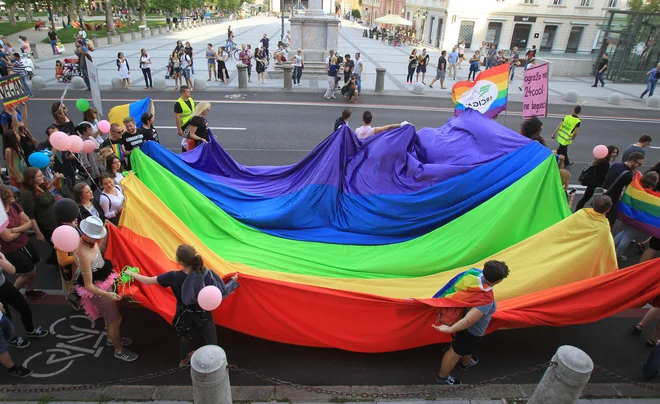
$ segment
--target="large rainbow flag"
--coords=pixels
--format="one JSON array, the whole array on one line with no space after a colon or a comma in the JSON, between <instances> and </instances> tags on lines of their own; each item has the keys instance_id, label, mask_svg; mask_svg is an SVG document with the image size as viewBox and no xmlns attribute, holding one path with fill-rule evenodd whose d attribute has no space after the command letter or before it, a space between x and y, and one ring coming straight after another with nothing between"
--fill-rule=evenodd
<instances>
[{"instance_id":1,"label":"large rainbow flag","mask_svg":"<svg viewBox=\"0 0 660 404\"><path fill-rule=\"evenodd\" d=\"M618 219L627 224L649 235L660 238L660 192L644 189L640 183L641 173L636 172L635 177L631 183L627 188L618 206Z\"/></svg>"},{"instance_id":2,"label":"large rainbow flag","mask_svg":"<svg viewBox=\"0 0 660 404\"><path fill-rule=\"evenodd\" d=\"M570 215L552 152L472 110L435 129L406 127L359 142L349 128L339 128L298 164L281 167L245 167L234 160L214 141L178 156L151 142L130 154L134 171L122 182L127 200L119 228L111 229L107 256L120 268L137 265L145 275L156 275L175 268L175 249L182 243L194 245L209 268L224 277L239 271L242 286L213 313L218 324L243 333L283 343L367 352L393 351L447 341L449 337L432 329L440 310L467 308L478 303L462 298L460 291L469 291L475 280L457 275L467 272L473 279L485 261L493 259L506 261L511 275L493 290L499 305L489 331L503 328L574 324L594 321L631 306L640 305L660 293L660 271L653 271L654 262L618 272L607 218L587 208ZM170 321L176 309L171 292L155 286L135 285L135 299ZM441 296L435 294L449 284Z\"/></svg>"},{"instance_id":3,"label":"large rainbow flag","mask_svg":"<svg viewBox=\"0 0 660 404\"><path fill-rule=\"evenodd\" d=\"M507 107L509 76L509 64L503 64L480 72L476 77L474 81L462 81L455 83L452 89L452 99L455 104L455 115L459 115L468 109L473 109L482 113L491 118L495 117Z\"/></svg>"}]
</instances>

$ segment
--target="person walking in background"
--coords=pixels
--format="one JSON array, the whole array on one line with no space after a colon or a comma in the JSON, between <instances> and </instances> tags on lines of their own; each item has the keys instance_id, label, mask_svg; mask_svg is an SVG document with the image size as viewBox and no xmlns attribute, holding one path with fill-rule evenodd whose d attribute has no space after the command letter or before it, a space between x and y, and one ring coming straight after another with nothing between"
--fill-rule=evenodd
<instances>
[{"instance_id":1,"label":"person walking in background","mask_svg":"<svg viewBox=\"0 0 660 404\"><path fill-rule=\"evenodd\" d=\"M528 50L526 54L526 58L524 70L525 71L531 66L535 66L536 47L537 46L533 44L532 49Z\"/></svg>"},{"instance_id":2,"label":"person walking in background","mask_svg":"<svg viewBox=\"0 0 660 404\"><path fill-rule=\"evenodd\" d=\"M649 93L649 97L653 96L658 80L660 77L660 64L658 64L657 67L651 69L647 74L649 77L647 83L647 87L645 91L640 95L640 99L643 99L646 94Z\"/></svg>"},{"instance_id":3,"label":"person walking in background","mask_svg":"<svg viewBox=\"0 0 660 404\"><path fill-rule=\"evenodd\" d=\"M361 56L359 52L355 53L354 69L354 73L353 73L356 79L356 83L359 94L361 91L361 78L364 67L364 65L360 57Z\"/></svg>"},{"instance_id":4,"label":"person walking in background","mask_svg":"<svg viewBox=\"0 0 660 404\"><path fill-rule=\"evenodd\" d=\"M181 67L182 75L185 80L186 84L191 91L193 91L193 87L191 77L192 60L186 52L184 48L179 51L179 58L181 62Z\"/></svg>"},{"instance_id":5,"label":"person walking in background","mask_svg":"<svg viewBox=\"0 0 660 404\"><path fill-rule=\"evenodd\" d=\"M494 65L496 58L497 53L495 44L492 44L489 49L487 54L486 63L486 70L489 69L494 66Z\"/></svg>"},{"instance_id":6,"label":"person walking in background","mask_svg":"<svg viewBox=\"0 0 660 404\"><path fill-rule=\"evenodd\" d=\"M171 56L170 61L172 68L173 75L175 83L174 91L177 91L179 88L179 86L183 87L182 78L181 65L178 51L174 51Z\"/></svg>"},{"instance_id":7,"label":"person walking in background","mask_svg":"<svg viewBox=\"0 0 660 404\"><path fill-rule=\"evenodd\" d=\"M180 97L174 104L174 113L178 136L183 137L184 133L190 122L195 106L194 101L187 86L181 86L180 93ZM183 151L188 151L188 144L187 139L182 139L182 147ZM185 146L183 145L185 140Z\"/></svg>"},{"instance_id":8,"label":"person walking in background","mask_svg":"<svg viewBox=\"0 0 660 404\"><path fill-rule=\"evenodd\" d=\"M124 58L124 54L120 51L117 58L116 63L119 73L119 75L123 82L123 88L126 90L130 90L130 67L127 60Z\"/></svg>"},{"instance_id":9,"label":"person walking in background","mask_svg":"<svg viewBox=\"0 0 660 404\"><path fill-rule=\"evenodd\" d=\"M79 59L79 67L86 85L88 92L90 89L90 84L87 65L87 61L93 62L93 59L88 50L86 46L77 46L76 50L76 54Z\"/></svg>"},{"instance_id":10,"label":"person walking in background","mask_svg":"<svg viewBox=\"0 0 660 404\"><path fill-rule=\"evenodd\" d=\"M556 149L557 155L563 155L565 158L564 162L566 167L572 164L569 159L568 152L568 146L571 144L578 134L581 123L579 116L581 112L581 106L577 105L573 109L572 115L565 116L562 122L555 130L552 136L552 140L556 138L560 146Z\"/></svg>"},{"instance_id":11,"label":"person walking in background","mask_svg":"<svg viewBox=\"0 0 660 404\"><path fill-rule=\"evenodd\" d=\"M344 65L344 83L346 83L349 81L354 69L354 63L351 59L350 54L345 54Z\"/></svg>"},{"instance_id":12,"label":"person walking in background","mask_svg":"<svg viewBox=\"0 0 660 404\"><path fill-rule=\"evenodd\" d=\"M255 62L256 62L257 84L266 84L265 80L266 58L266 52L262 49L256 49L254 56Z\"/></svg>"},{"instance_id":13,"label":"person walking in background","mask_svg":"<svg viewBox=\"0 0 660 404\"><path fill-rule=\"evenodd\" d=\"M150 56L147 54L146 49L141 49L141 54L139 60L139 65L143 74L145 82L145 89L148 90L153 89L153 85L151 71L150 67L152 63Z\"/></svg>"},{"instance_id":14,"label":"person walking in background","mask_svg":"<svg viewBox=\"0 0 660 404\"><path fill-rule=\"evenodd\" d=\"M410 55L409 54L408 73L406 81L406 84L413 84L413 77L418 64L417 57L417 49L413 49Z\"/></svg>"},{"instance_id":15,"label":"person walking in background","mask_svg":"<svg viewBox=\"0 0 660 404\"><path fill-rule=\"evenodd\" d=\"M459 59L459 55L457 52L456 48L454 46L451 53L450 52L448 56L449 70L449 78L456 80L457 66L458 61Z\"/></svg>"},{"instance_id":16,"label":"person walking in background","mask_svg":"<svg viewBox=\"0 0 660 404\"><path fill-rule=\"evenodd\" d=\"M590 86L593 87L597 87L598 82L600 81L601 85L601 87L604 87L605 83L603 79L603 76L608 68L608 55L606 52L601 59L597 70L595 76L595 80L594 85Z\"/></svg>"},{"instance_id":17,"label":"person walking in background","mask_svg":"<svg viewBox=\"0 0 660 404\"><path fill-rule=\"evenodd\" d=\"M618 148L612 145L608 146L608 155L604 158L594 160L589 167L584 170L580 176L584 178L581 184L586 186L585 192L582 198L578 202L576 208L576 212L584 207L594 194L596 188L602 187L610 167L610 164L618 153Z\"/></svg>"},{"instance_id":18,"label":"person walking in background","mask_svg":"<svg viewBox=\"0 0 660 404\"><path fill-rule=\"evenodd\" d=\"M645 148L649 146L652 141L651 136L645 134L640 137L637 143L629 145L624 151L622 157L622 162L627 162L630 154L634 152L637 152L645 156Z\"/></svg>"},{"instance_id":19,"label":"person walking in background","mask_svg":"<svg viewBox=\"0 0 660 404\"><path fill-rule=\"evenodd\" d=\"M439 58L435 77L428 87L433 88L433 84L440 79L441 89L445 89L444 85L444 81L446 76L447 61L446 57L446 51L443 50Z\"/></svg>"},{"instance_id":20,"label":"person walking in background","mask_svg":"<svg viewBox=\"0 0 660 404\"><path fill-rule=\"evenodd\" d=\"M251 83L251 59L250 54L247 49L247 45L243 44L241 46L242 51L239 54L239 58L243 64L247 65L248 84L249 83Z\"/></svg>"},{"instance_id":21,"label":"person walking in background","mask_svg":"<svg viewBox=\"0 0 660 404\"><path fill-rule=\"evenodd\" d=\"M218 56L214 50L212 44L208 43L205 57L206 56L208 72L209 77L207 81L211 81L212 77L217 82L218 73L216 70L216 63Z\"/></svg>"},{"instance_id":22,"label":"person walking in background","mask_svg":"<svg viewBox=\"0 0 660 404\"><path fill-rule=\"evenodd\" d=\"M476 76L477 74L480 70L480 63L481 55L479 50L477 50L473 55L470 60L469 63L469 67L468 82L470 79L472 76L472 80L476 80Z\"/></svg>"},{"instance_id":23,"label":"person walking in background","mask_svg":"<svg viewBox=\"0 0 660 404\"><path fill-rule=\"evenodd\" d=\"M334 92L336 84L337 71L338 69L337 58L335 55L333 50L329 50L329 55L326 59L326 71L328 82L328 86L324 95L324 98L327 99L336 98Z\"/></svg>"},{"instance_id":24,"label":"person walking in background","mask_svg":"<svg viewBox=\"0 0 660 404\"><path fill-rule=\"evenodd\" d=\"M416 82L420 81L419 80L419 74L422 73L422 84L425 84L425 77L426 69L430 59L429 55L425 52L427 52L425 48L422 51L421 55L418 56L418 62L416 78Z\"/></svg>"},{"instance_id":25,"label":"person walking in background","mask_svg":"<svg viewBox=\"0 0 660 404\"><path fill-rule=\"evenodd\" d=\"M228 71L226 67L227 55L228 54L224 52L224 48L220 46L217 51L217 78L221 80L224 84L229 80L229 75Z\"/></svg>"},{"instance_id":26,"label":"person walking in background","mask_svg":"<svg viewBox=\"0 0 660 404\"><path fill-rule=\"evenodd\" d=\"M605 180L603 184L603 188L607 189L606 195L610 197L613 204L607 216L612 229L617 219L618 211L618 203L625 187L631 183L634 177L634 172L644 164L644 155L638 152L632 152L625 163L616 163L611 165Z\"/></svg>"},{"instance_id":27,"label":"person walking in background","mask_svg":"<svg viewBox=\"0 0 660 404\"><path fill-rule=\"evenodd\" d=\"M57 35L53 30L50 26L49 26L47 35L49 40L50 45L52 49L53 55L56 55L60 53L57 50L57 43L59 39Z\"/></svg>"},{"instance_id":28,"label":"person walking in background","mask_svg":"<svg viewBox=\"0 0 660 404\"><path fill-rule=\"evenodd\" d=\"M458 44L458 68L460 71L461 67L461 63L465 60L465 55L466 41L464 40Z\"/></svg>"},{"instance_id":29,"label":"person walking in background","mask_svg":"<svg viewBox=\"0 0 660 404\"><path fill-rule=\"evenodd\" d=\"M190 60L190 70L193 78L195 75L194 66L194 62L193 58L194 54L193 49L190 44L190 42L186 41L184 49L185 53L189 56Z\"/></svg>"},{"instance_id":30,"label":"person walking in background","mask_svg":"<svg viewBox=\"0 0 660 404\"><path fill-rule=\"evenodd\" d=\"M518 47L514 47L512 53L510 57L510 77L509 82L513 82L515 74L515 71L516 67L520 65Z\"/></svg>"},{"instance_id":31,"label":"person walking in background","mask_svg":"<svg viewBox=\"0 0 660 404\"><path fill-rule=\"evenodd\" d=\"M293 74L293 78L292 76L294 86L302 87L300 81L303 71L304 65L304 61L302 55L302 49L298 48L297 53L294 57L293 66L294 67Z\"/></svg>"}]
</instances>

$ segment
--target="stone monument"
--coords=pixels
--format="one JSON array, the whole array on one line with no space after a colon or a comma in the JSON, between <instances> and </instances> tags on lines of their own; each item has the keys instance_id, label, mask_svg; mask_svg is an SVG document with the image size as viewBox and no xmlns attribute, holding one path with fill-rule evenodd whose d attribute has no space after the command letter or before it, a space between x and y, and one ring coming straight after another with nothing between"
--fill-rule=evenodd
<instances>
[{"instance_id":1,"label":"stone monument","mask_svg":"<svg viewBox=\"0 0 660 404\"><path fill-rule=\"evenodd\" d=\"M290 17L292 44L292 52L299 48L303 48L303 56L305 61L314 62L324 62L329 50L337 50L338 46L338 41L339 19L333 16L326 16L322 8L322 0L309 0L309 7L304 13Z\"/></svg>"}]
</instances>

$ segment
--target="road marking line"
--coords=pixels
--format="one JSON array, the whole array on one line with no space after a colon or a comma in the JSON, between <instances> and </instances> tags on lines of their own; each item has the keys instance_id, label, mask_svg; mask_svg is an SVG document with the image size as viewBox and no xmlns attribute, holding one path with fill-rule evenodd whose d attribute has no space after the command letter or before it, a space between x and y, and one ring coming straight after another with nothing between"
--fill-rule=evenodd
<instances>
[{"instance_id":1,"label":"road marking line","mask_svg":"<svg viewBox=\"0 0 660 404\"><path fill-rule=\"evenodd\" d=\"M243 131L247 130L247 128L229 127L209 127L210 129L215 130L228 130ZM175 126L155 126L156 129L177 129L177 127Z\"/></svg>"}]
</instances>

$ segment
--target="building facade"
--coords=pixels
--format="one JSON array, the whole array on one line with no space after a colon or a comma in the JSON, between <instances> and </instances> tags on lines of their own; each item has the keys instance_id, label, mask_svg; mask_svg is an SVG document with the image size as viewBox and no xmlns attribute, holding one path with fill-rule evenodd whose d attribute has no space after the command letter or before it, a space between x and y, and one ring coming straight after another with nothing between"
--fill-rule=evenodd
<instances>
[{"instance_id":1,"label":"building facade","mask_svg":"<svg viewBox=\"0 0 660 404\"><path fill-rule=\"evenodd\" d=\"M406 9L406 0L362 0L361 12L363 20L373 27L376 23L374 22L377 18L382 17L388 14L395 14L403 17ZM430 1L437 1L435 0L427 0Z\"/></svg>"},{"instance_id":2,"label":"building facade","mask_svg":"<svg viewBox=\"0 0 660 404\"><path fill-rule=\"evenodd\" d=\"M597 51L602 26L608 10L625 8L627 0L407 0L405 7L405 18L413 22L417 38L421 43L448 50L465 39L467 49L476 50L480 48L483 42L494 44L500 49L512 49L517 46L521 51L536 46L540 53L559 54L589 55Z\"/></svg>"}]
</instances>

